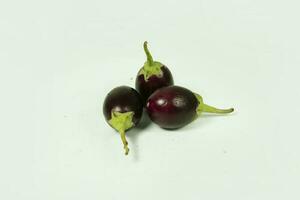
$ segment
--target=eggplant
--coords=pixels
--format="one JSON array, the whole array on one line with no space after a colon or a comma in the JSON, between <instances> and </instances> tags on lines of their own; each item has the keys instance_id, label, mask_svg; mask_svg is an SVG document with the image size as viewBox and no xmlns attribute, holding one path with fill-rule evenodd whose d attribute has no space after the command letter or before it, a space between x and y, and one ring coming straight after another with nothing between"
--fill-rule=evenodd
<instances>
[{"instance_id":1,"label":"eggplant","mask_svg":"<svg viewBox=\"0 0 300 200\"><path fill-rule=\"evenodd\" d=\"M168 86L160 89L153 93L147 100L146 109L149 116L152 121L157 124L161 127L167 129L177 129L185 126L191 122L199 116L204 112L222 114L230 113L234 111L234 108L226 109L219 109L208 105L203 102L203 98L199 95L183 87L177 86Z\"/></svg>"},{"instance_id":2,"label":"eggplant","mask_svg":"<svg viewBox=\"0 0 300 200\"><path fill-rule=\"evenodd\" d=\"M147 41L145 41L143 46L147 57L147 61L144 64L144 65L139 71L136 78L135 87L137 91L141 94L144 103L145 103L149 96L158 89L164 87L174 85L174 82L172 74L170 70L163 64L157 61L154 61L150 52L147 45Z\"/></svg>"},{"instance_id":3,"label":"eggplant","mask_svg":"<svg viewBox=\"0 0 300 200\"><path fill-rule=\"evenodd\" d=\"M121 86L115 88L109 92L105 99L103 106L103 113L108 124L117 131L119 132L123 145L124 145L125 155L128 155L129 152L128 143L126 139L125 132L137 125L140 121L142 117L143 111L143 104L142 99L139 93L134 89L130 87L126 86Z\"/></svg>"}]
</instances>

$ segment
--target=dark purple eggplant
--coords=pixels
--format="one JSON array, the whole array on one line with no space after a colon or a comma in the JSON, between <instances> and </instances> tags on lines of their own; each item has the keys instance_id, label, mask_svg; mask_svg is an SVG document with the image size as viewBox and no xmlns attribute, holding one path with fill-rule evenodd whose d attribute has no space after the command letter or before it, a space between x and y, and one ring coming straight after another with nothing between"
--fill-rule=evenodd
<instances>
[{"instance_id":1,"label":"dark purple eggplant","mask_svg":"<svg viewBox=\"0 0 300 200\"><path fill-rule=\"evenodd\" d=\"M144 44L144 50L146 54L147 58L147 60L144 64L144 66L140 69L136 78L136 89L141 95L143 99L144 103L145 103L149 96L155 91L160 88L168 86L175 84L174 83L172 75L170 71L166 66L159 62L153 60L153 59L148 49L147 45L147 41L145 41Z\"/></svg>"},{"instance_id":2,"label":"dark purple eggplant","mask_svg":"<svg viewBox=\"0 0 300 200\"><path fill-rule=\"evenodd\" d=\"M103 107L103 112L106 120L110 126L120 133L121 139L123 143L125 151L125 155L128 155L129 150L127 141L125 136L125 132L135 126L140 122L142 116L143 110L143 103L140 94L134 89L130 87L126 86L121 86L115 88L109 92L105 99Z\"/></svg>"},{"instance_id":3,"label":"dark purple eggplant","mask_svg":"<svg viewBox=\"0 0 300 200\"><path fill-rule=\"evenodd\" d=\"M160 89L153 93L149 98L146 106L148 115L153 122L157 124L161 127L167 129L177 129L182 127L188 124L198 117L203 112L223 114L232 112L235 110L233 108L227 109L219 109L205 104L201 96L185 88L177 86L168 86Z\"/></svg>"}]
</instances>

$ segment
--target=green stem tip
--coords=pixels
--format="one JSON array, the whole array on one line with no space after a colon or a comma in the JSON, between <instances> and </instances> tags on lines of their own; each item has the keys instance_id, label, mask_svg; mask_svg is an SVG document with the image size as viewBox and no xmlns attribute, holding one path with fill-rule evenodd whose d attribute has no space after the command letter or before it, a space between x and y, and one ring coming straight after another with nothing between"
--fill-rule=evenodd
<instances>
[{"instance_id":1,"label":"green stem tip","mask_svg":"<svg viewBox=\"0 0 300 200\"><path fill-rule=\"evenodd\" d=\"M129 152L128 143L126 139L125 133L126 131L134 126L133 121L132 123L133 119L134 112L129 112L121 113L116 111L112 111L111 115L111 119L109 120L109 124L116 130L119 132L124 148L125 152L125 155L128 155Z\"/></svg>"},{"instance_id":2,"label":"green stem tip","mask_svg":"<svg viewBox=\"0 0 300 200\"><path fill-rule=\"evenodd\" d=\"M215 108L215 107L208 105L203 102L203 98L199 95L195 93L194 94L196 97L199 103L197 110L198 117L202 112L210 113L221 114L225 114L232 113L234 110L234 108L224 109Z\"/></svg>"},{"instance_id":3,"label":"green stem tip","mask_svg":"<svg viewBox=\"0 0 300 200\"><path fill-rule=\"evenodd\" d=\"M126 141L125 131L120 131L120 134L123 145L124 145L125 155L128 155L129 151L128 144L127 139Z\"/></svg>"},{"instance_id":4,"label":"green stem tip","mask_svg":"<svg viewBox=\"0 0 300 200\"><path fill-rule=\"evenodd\" d=\"M153 65L153 60L152 55L151 55L147 45L148 45L148 43L146 40L143 45L144 49L145 52L147 57L147 61L149 65Z\"/></svg>"},{"instance_id":5,"label":"green stem tip","mask_svg":"<svg viewBox=\"0 0 300 200\"><path fill-rule=\"evenodd\" d=\"M230 113L234 111L234 108L226 109L220 109L204 104L202 106L202 111L205 112L210 113L225 114Z\"/></svg>"}]
</instances>

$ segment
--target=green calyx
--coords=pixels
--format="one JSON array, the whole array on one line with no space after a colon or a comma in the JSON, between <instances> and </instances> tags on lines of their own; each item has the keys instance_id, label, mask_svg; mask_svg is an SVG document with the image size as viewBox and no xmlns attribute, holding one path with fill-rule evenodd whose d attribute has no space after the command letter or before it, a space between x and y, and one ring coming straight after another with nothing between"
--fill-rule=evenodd
<instances>
[{"instance_id":1,"label":"green calyx","mask_svg":"<svg viewBox=\"0 0 300 200\"><path fill-rule=\"evenodd\" d=\"M146 54L147 58L147 60L142 68L139 73L139 75L143 75L146 82L152 76L156 76L160 77L164 74L163 73L161 69L161 67L164 65L161 63L153 60L152 55L151 55L147 45L148 44L146 40L144 43L144 50Z\"/></svg>"},{"instance_id":2,"label":"green calyx","mask_svg":"<svg viewBox=\"0 0 300 200\"><path fill-rule=\"evenodd\" d=\"M227 109L221 109L213 107L208 105L203 102L203 98L198 94L194 93L194 95L195 95L197 99L199 104L198 105L197 110L196 108L197 116L200 116L201 114L201 113L205 112L209 113L224 114L230 113L234 111L234 109L233 108Z\"/></svg>"},{"instance_id":3,"label":"green calyx","mask_svg":"<svg viewBox=\"0 0 300 200\"><path fill-rule=\"evenodd\" d=\"M116 130L120 133L121 139L123 143L125 152L125 155L128 155L129 152L128 143L125 136L125 131L126 131L134 126L134 124L132 121L134 113L133 112L119 113L121 112L112 111L111 115L111 119L109 120L109 124Z\"/></svg>"}]
</instances>

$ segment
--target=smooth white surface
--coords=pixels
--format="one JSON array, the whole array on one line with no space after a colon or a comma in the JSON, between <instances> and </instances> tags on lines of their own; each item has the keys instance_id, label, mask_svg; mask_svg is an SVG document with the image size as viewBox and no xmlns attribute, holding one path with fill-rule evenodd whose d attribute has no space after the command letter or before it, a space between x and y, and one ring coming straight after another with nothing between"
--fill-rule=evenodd
<instances>
[{"instance_id":1,"label":"smooth white surface","mask_svg":"<svg viewBox=\"0 0 300 200\"><path fill-rule=\"evenodd\" d=\"M299 1L244 0L160 1L115 1L90 0L84 1L58 0L50 1L0 1L0 84L1 90L0 191L0 199L61 200L103 199L110 200L128 199L133 200L187 199L224 200L266 200L299 199L300 170L299 91L300 56ZM134 86L135 75L145 60L141 44L147 39L154 58L166 64L172 70L175 82L203 95L206 102L219 107L236 107L236 112L229 116L204 116L183 129L171 132L162 130L153 124L142 130L136 129L127 134L131 151L128 157L124 157L120 137L106 124L102 115L102 104L105 96L114 86L125 85Z\"/></svg>"}]
</instances>

